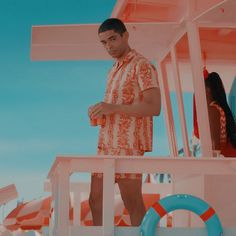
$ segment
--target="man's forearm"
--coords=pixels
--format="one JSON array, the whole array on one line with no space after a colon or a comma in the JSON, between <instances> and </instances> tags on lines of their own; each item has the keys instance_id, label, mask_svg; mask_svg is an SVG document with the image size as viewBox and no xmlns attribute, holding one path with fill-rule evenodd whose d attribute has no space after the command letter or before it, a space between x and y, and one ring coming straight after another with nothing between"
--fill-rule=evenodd
<instances>
[{"instance_id":1,"label":"man's forearm","mask_svg":"<svg viewBox=\"0 0 236 236\"><path fill-rule=\"evenodd\" d=\"M114 105L114 113L118 114L122 114L130 116L140 117L155 116L156 116L160 114L160 105L158 104L140 103L139 104L123 105Z\"/></svg>"}]
</instances>

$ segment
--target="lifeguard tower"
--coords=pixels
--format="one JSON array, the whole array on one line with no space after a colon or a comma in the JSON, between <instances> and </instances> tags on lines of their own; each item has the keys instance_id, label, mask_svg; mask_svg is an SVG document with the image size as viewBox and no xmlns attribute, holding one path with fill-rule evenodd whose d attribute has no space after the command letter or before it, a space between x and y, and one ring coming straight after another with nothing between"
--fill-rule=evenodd
<instances>
[{"instance_id":1,"label":"lifeguard tower","mask_svg":"<svg viewBox=\"0 0 236 236\"><path fill-rule=\"evenodd\" d=\"M88 236L94 235L98 236L139 235L139 229L134 227L124 228L115 228L113 223L114 209L114 172L170 173L172 177L172 193L189 193L202 198L214 207L222 222L224 229L224 235L229 236L236 235L236 222L235 218L236 206L236 158L213 157L213 154L204 84L202 73L203 66L207 66L209 71L217 71L222 76L227 92L229 90L236 73L236 0L118 0L110 16L120 18L125 21L130 35L130 43L135 49L156 62L158 71L170 151L170 157L146 157L140 158L116 157L107 157L99 158L95 156L86 157L78 155L72 156L58 156L49 172L48 176L54 201L54 218L51 223L50 235L57 236L75 236L79 235ZM67 25L33 26L32 33L31 56L32 60L101 60L108 59L108 55L99 43L97 37L98 24L88 24L84 25ZM82 227L78 220L70 224L69 217L69 207L70 175L76 172L104 172L104 190L103 227ZM201 144L202 156L198 158L192 157L190 148L183 102L183 91L191 91L195 93L199 128ZM159 228L158 235L185 235L206 235L203 223L195 216L187 212L174 212L173 223L173 228L169 229ZM184 157L179 157L178 152L173 115L170 97L170 91L176 91L181 127ZM79 219L75 214L74 219Z\"/></svg>"}]
</instances>

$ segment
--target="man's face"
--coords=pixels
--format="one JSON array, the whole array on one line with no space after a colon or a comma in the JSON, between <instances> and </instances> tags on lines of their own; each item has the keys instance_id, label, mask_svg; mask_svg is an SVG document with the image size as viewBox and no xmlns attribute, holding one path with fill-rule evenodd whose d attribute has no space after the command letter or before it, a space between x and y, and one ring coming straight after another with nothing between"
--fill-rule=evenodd
<instances>
[{"instance_id":1,"label":"man's face","mask_svg":"<svg viewBox=\"0 0 236 236\"><path fill-rule=\"evenodd\" d=\"M103 45L107 51L112 57L117 59L123 56L124 53L128 46L128 34L126 31L121 37L121 35L113 30L109 30L101 33L99 33L99 37L100 41Z\"/></svg>"}]
</instances>

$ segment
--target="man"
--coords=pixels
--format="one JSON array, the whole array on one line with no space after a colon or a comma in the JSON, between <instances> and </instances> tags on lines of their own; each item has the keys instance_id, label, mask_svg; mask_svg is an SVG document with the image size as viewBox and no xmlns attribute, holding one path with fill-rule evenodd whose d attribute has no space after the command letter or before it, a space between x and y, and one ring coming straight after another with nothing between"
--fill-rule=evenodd
<instances>
[{"instance_id":1,"label":"man","mask_svg":"<svg viewBox=\"0 0 236 236\"><path fill-rule=\"evenodd\" d=\"M104 21L99 28L98 35L101 42L111 57L115 59L115 63L108 76L107 85L104 102L100 102L90 107L88 112L91 119L100 119L105 116L105 122L100 129L98 144L98 154L120 156L118 155L141 156L146 152L152 151L152 117L160 114L161 104L160 92L155 68L148 60L134 50L130 48L128 41L129 35L123 22L115 18L111 18ZM142 178L142 174L122 174L116 173L115 179L119 186L121 194L124 204L130 215L132 226L139 226L145 214L145 208L141 192ZM94 225L102 225L102 174L97 173L93 173L91 181L91 191L89 201L92 213Z\"/></svg>"}]
</instances>

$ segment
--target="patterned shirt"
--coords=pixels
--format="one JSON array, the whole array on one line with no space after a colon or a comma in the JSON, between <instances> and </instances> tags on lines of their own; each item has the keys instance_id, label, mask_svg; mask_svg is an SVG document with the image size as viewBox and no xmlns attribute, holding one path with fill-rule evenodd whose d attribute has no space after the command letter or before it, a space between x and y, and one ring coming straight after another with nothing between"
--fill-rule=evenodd
<instances>
[{"instance_id":1,"label":"patterned shirt","mask_svg":"<svg viewBox=\"0 0 236 236\"><path fill-rule=\"evenodd\" d=\"M226 125L227 125L225 112L224 111L220 105L219 105L214 101L209 105L215 108L219 111L220 115L220 147L221 155L223 155L225 157L232 157L236 158L236 148L231 144L230 140L227 136L227 130Z\"/></svg>"},{"instance_id":2,"label":"patterned shirt","mask_svg":"<svg viewBox=\"0 0 236 236\"><path fill-rule=\"evenodd\" d=\"M225 144L227 141L227 137L226 122L226 118L224 110L214 101L210 103L210 107L211 106L215 108L219 111L220 115L220 145Z\"/></svg>"},{"instance_id":3,"label":"patterned shirt","mask_svg":"<svg viewBox=\"0 0 236 236\"><path fill-rule=\"evenodd\" d=\"M107 85L104 102L114 104L125 104L127 105L139 103L142 99L142 92L150 88L159 88L156 69L148 60L134 50L131 50L121 62L116 62L108 75ZM152 144L153 122L152 117L136 117L123 114L114 114L106 116L106 120L105 125L100 128L98 144L98 150L113 149L138 150L146 152L152 151Z\"/></svg>"}]
</instances>

